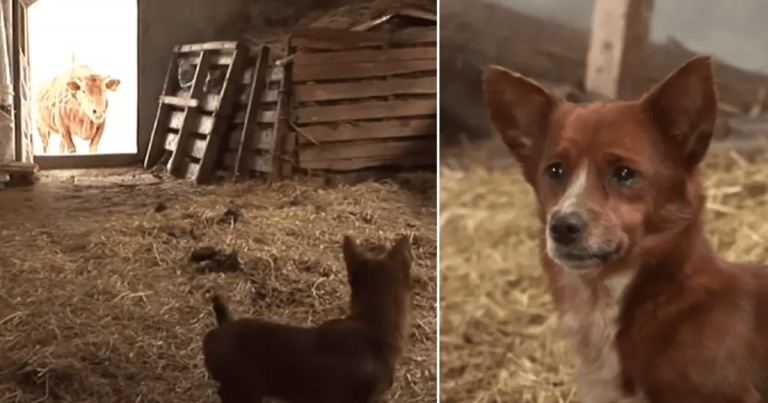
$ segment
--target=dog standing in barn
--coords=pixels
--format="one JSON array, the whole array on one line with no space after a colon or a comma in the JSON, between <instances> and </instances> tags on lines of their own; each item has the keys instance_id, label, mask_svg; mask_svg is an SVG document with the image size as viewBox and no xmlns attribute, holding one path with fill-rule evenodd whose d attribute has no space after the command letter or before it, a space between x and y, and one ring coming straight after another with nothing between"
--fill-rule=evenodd
<instances>
[{"instance_id":1,"label":"dog standing in barn","mask_svg":"<svg viewBox=\"0 0 768 403\"><path fill-rule=\"evenodd\" d=\"M219 395L223 403L261 402L265 396L293 402L342 403L366 403L378 401L393 384L396 365L404 351L408 335L411 293L411 246L407 237L403 237L382 257L373 257L362 251L352 238L344 237L343 252L351 294L350 299L350 313L347 317L330 320L316 327L300 327L274 323L259 319L233 319L220 297L215 294L212 300L218 326L204 337L203 348L206 368L213 379L219 382Z\"/></svg>"},{"instance_id":2,"label":"dog standing in barn","mask_svg":"<svg viewBox=\"0 0 768 403\"><path fill-rule=\"evenodd\" d=\"M709 147L718 110L710 57L698 57L689 61L638 101L577 105L558 98L530 79L500 67L486 67L483 76L485 102L497 131L521 164L524 177L535 191L541 223L542 259L566 338L576 358L578 392L583 403L758 403L768 400L768 266L728 262L720 258L705 235L703 219L704 197L699 166Z\"/></svg>"},{"instance_id":3,"label":"dog standing in barn","mask_svg":"<svg viewBox=\"0 0 768 403\"><path fill-rule=\"evenodd\" d=\"M108 93L116 91L120 83L120 79L112 78L94 73L90 68L84 65L72 67L65 72L40 85L37 94L37 127L42 143L44 153L48 153L48 147L51 133L57 133L61 135L60 153L75 153L76 151L72 136L76 136L90 142L89 147L90 153L96 153L104 131L108 109Z\"/></svg>"}]
</instances>

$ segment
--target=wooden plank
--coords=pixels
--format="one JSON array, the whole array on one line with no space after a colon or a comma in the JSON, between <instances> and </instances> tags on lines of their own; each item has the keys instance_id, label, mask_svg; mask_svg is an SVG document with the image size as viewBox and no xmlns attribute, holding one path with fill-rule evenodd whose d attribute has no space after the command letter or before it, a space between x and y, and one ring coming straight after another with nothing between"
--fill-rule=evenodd
<instances>
[{"instance_id":1,"label":"wooden plank","mask_svg":"<svg viewBox=\"0 0 768 403\"><path fill-rule=\"evenodd\" d=\"M437 58L437 51L436 47L430 47L426 48L400 48L381 50L366 50L323 52L301 53L296 53L292 60L294 66L334 64L386 62L410 60L428 60Z\"/></svg>"},{"instance_id":2,"label":"wooden plank","mask_svg":"<svg viewBox=\"0 0 768 403\"><path fill-rule=\"evenodd\" d=\"M202 98L198 107L202 111L208 112L209 113L213 113L217 108L219 104L220 100L220 95L216 94L204 94ZM241 95L241 99L238 100L238 103L244 103L248 100L243 100Z\"/></svg>"},{"instance_id":3,"label":"wooden plank","mask_svg":"<svg viewBox=\"0 0 768 403\"><path fill-rule=\"evenodd\" d=\"M329 28L313 27L295 31L291 38L290 43L292 47L321 50L337 50L384 46L385 45L413 45L437 42L437 28L413 28L400 31L390 35L385 32L363 32Z\"/></svg>"},{"instance_id":4,"label":"wooden plank","mask_svg":"<svg viewBox=\"0 0 768 403\"><path fill-rule=\"evenodd\" d=\"M300 167L306 162L315 161L327 161L345 158L384 157L421 153L428 154L432 152L437 153L437 140L436 136L422 136L424 137L413 138L405 140L367 140L351 142L338 142L321 144L317 146L313 145L301 147L298 151Z\"/></svg>"},{"instance_id":5,"label":"wooden plank","mask_svg":"<svg viewBox=\"0 0 768 403\"><path fill-rule=\"evenodd\" d=\"M173 111L169 113L169 120L168 127L179 131L181 130L186 119L188 120L189 132L194 133L207 134L205 135L211 134L213 130L214 120L213 116L197 114L199 113L187 115L185 111Z\"/></svg>"},{"instance_id":6,"label":"wooden plank","mask_svg":"<svg viewBox=\"0 0 768 403\"><path fill-rule=\"evenodd\" d=\"M206 146L206 137L192 134L188 140L187 150L184 150L184 154L195 157L197 159L201 159L203 158ZM166 150L170 151L177 150L179 137L177 133L168 133L166 137L165 146Z\"/></svg>"},{"instance_id":7,"label":"wooden plank","mask_svg":"<svg viewBox=\"0 0 768 403\"><path fill-rule=\"evenodd\" d=\"M357 99L380 96L404 95L415 94L413 95L437 94L437 77L426 77L414 79L391 79L384 81L361 81L350 83L312 84L298 84L293 87L293 95L294 101L299 103L304 102L325 101L349 99ZM263 93L261 99L261 103L276 103L278 90L268 90ZM204 99L201 109L208 110L208 103L213 104L214 98L209 101ZM247 103L248 91L240 95L240 103ZM210 98L216 95L209 95Z\"/></svg>"},{"instance_id":8,"label":"wooden plank","mask_svg":"<svg viewBox=\"0 0 768 403\"><path fill-rule=\"evenodd\" d=\"M437 93L437 77L425 77L416 79L392 79L384 81L372 81L326 84L317 84L297 85L293 87L294 101L298 103L306 102L339 100L414 94L419 95ZM270 91L262 97L262 102L271 102L273 97L276 97L276 91Z\"/></svg>"},{"instance_id":9,"label":"wooden plank","mask_svg":"<svg viewBox=\"0 0 768 403\"><path fill-rule=\"evenodd\" d=\"M21 70L20 75L21 93L18 95L21 100L21 120L15 124L21 128L21 138L15 140L16 150L15 158L17 161L34 162L34 149L33 144L34 140L33 125L34 118L33 113L32 99L34 98L31 88L30 81L30 64L27 56L28 52L25 50L19 54ZM25 19L24 26L27 26L26 15L27 17L26 8L22 8L23 14ZM25 35L25 41L28 41L28 36Z\"/></svg>"},{"instance_id":10,"label":"wooden plank","mask_svg":"<svg viewBox=\"0 0 768 403\"><path fill-rule=\"evenodd\" d=\"M27 173L32 174L38 171L39 167L37 164L29 162L14 161L10 161L0 165L0 172L15 174L23 174Z\"/></svg>"},{"instance_id":11,"label":"wooden plank","mask_svg":"<svg viewBox=\"0 0 768 403\"><path fill-rule=\"evenodd\" d=\"M180 169L179 170L185 178L194 178L199 176L200 167L199 162L193 161L187 156L183 161Z\"/></svg>"},{"instance_id":12,"label":"wooden plank","mask_svg":"<svg viewBox=\"0 0 768 403\"><path fill-rule=\"evenodd\" d=\"M272 82L281 81L283 78L285 70L284 66L271 66L267 68L267 81ZM243 84L250 84L253 76L253 68L246 70L243 77Z\"/></svg>"},{"instance_id":13,"label":"wooden plank","mask_svg":"<svg viewBox=\"0 0 768 403\"><path fill-rule=\"evenodd\" d=\"M645 69L646 52L648 47L653 10L653 0L595 0L592 16L592 26L585 78L585 86L587 92L599 94L610 99L633 99L643 91L642 82Z\"/></svg>"},{"instance_id":14,"label":"wooden plank","mask_svg":"<svg viewBox=\"0 0 768 403\"><path fill-rule=\"evenodd\" d=\"M233 41L218 41L216 42L212 42L192 44L177 45L174 50L181 53L200 52L206 50L210 50L214 51L217 50L235 50L239 42Z\"/></svg>"},{"instance_id":15,"label":"wooden plank","mask_svg":"<svg viewBox=\"0 0 768 403\"><path fill-rule=\"evenodd\" d=\"M211 54L209 57L209 65L214 66L230 65L233 60L233 54L224 54L218 53L216 54ZM190 55L183 55L179 57L182 59L195 59L193 64L197 64L197 57Z\"/></svg>"},{"instance_id":16,"label":"wooden plank","mask_svg":"<svg viewBox=\"0 0 768 403\"><path fill-rule=\"evenodd\" d=\"M377 19L371 20L351 28L352 31L367 31L374 27L388 22L393 18L399 16L403 16L436 22L438 17L435 14L429 13L414 9L406 8L408 9L402 9L394 13L389 14Z\"/></svg>"},{"instance_id":17,"label":"wooden plank","mask_svg":"<svg viewBox=\"0 0 768 403\"><path fill-rule=\"evenodd\" d=\"M11 47L8 51L10 58L11 81L14 94L12 101L13 107L13 117L15 122L21 122L23 118L22 107L23 101L20 95L22 92L22 85L21 81L22 67L21 48L22 46L21 35L25 35L22 18L20 18L24 12L25 6L18 1L11 1L11 27L6 26L6 30L11 29ZM23 130L19 123L14 126L14 159L19 160L22 153L21 145L23 140L24 135ZM7 24L7 15L6 20L1 23Z\"/></svg>"},{"instance_id":18,"label":"wooden plank","mask_svg":"<svg viewBox=\"0 0 768 403\"><path fill-rule=\"evenodd\" d=\"M201 184L207 181L209 176L212 172L221 147L223 130L226 124L225 118L231 116L232 108L237 82L242 75L248 52L245 47L240 47L233 53L233 61L228 70L224 79L224 84L221 91L221 103L218 109L213 113L214 124L210 135L206 137L206 146L200 162L197 174L194 176L196 184Z\"/></svg>"},{"instance_id":19,"label":"wooden plank","mask_svg":"<svg viewBox=\"0 0 768 403\"><path fill-rule=\"evenodd\" d=\"M242 90L238 95L238 102L242 104L247 104L250 98L250 88L252 81L253 68L247 68L243 79L241 88L246 88L246 90ZM219 95L215 94L206 94L201 101L200 109L207 112L213 112L218 104ZM284 74L284 69L281 67L277 68L271 67L267 67L267 72L266 74L268 83L269 82L281 81ZM265 91L262 96L262 103L275 103L277 100L277 90L272 90L270 91Z\"/></svg>"},{"instance_id":20,"label":"wooden plank","mask_svg":"<svg viewBox=\"0 0 768 403\"><path fill-rule=\"evenodd\" d=\"M260 100L266 86L266 78L267 68L269 64L270 48L266 46L262 46L260 50L258 59L256 65L253 70L255 75L250 88L250 96L245 114L242 130L239 136L239 144L235 163L233 167L232 176L233 180L237 180L238 176L247 176L247 161L252 154L250 145L253 141L260 105Z\"/></svg>"},{"instance_id":21,"label":"wooden plank","mask_svg":"<svg viewBox=\"0 0 768 403\"><path fill-rule=\"evenodd\" d=\"M179 129L177 144L175 151L174 151L168 164L168 173L174 176L179 176L183 162L187 156L186 152L188 145L187 143L193 128L193 120L191 116L199 115L195 109L189 108L185 108ZM209 51L202 51L200 57L197 67L190 94L190 98L199 98L203 93L203 88L206 76L209 70L209 63L210 55Z\"/></svg>"},{"instance_id":22,"label":"wooden plank","mask_svg":"<svg viewBox=\"0 0 768 403\"><path fill-rule=\"evenodd\" d=\"M354 63L339 65L324 65L294 66L292 70L293 78L294 82L325 80L332 80L377 77L388 76L411 73L437 71L437 63L436 59L429 59L427 60L413 60L373 63Z\"/></svg>"},{"instance_id":23,"label":"wooden plank","mask_svg":"<svg viewBox=\"0 0 768 403\"><path fill-rule=\"evenodd\" d=\"M294 114L295 122L299 124L321 123L367 119L378 119L435 115L437 111L437 100L408 100L406 101L373 102L357 104L325 106L307 107L297 109Z\"/></svg>"},{"instance_id":24,"label":"wooden plank","mask_svg":"<svg viewBox=\"0 0 768 403\"><path fill-rule=\"evenodd\" d=\"M295 156L297 135L295 131L287 131L284 136L284 141L283 152L281 156L288 159L279 158L282 165L281 172L281 177L286 178L292 176L295 163L296 165L296 160Z\"/></svg>"},{"instance_id":25,"label":"wooden plank","mask_svg":"<svg viewBox=\"0 0 768 403\"><path fill-rule=\"evenodd\" d=\"M295 130L290 130L292 125L290 115L292 111L293 104L291 91L294 79L291 70L286 70L283 80L280 85L276 110L278 114L278 118L274 127L275 147L275 161L274 166L278 173L271 176L286 178L292 176L294 167L297 162L297 140ZM290 37L285 42L286 49L290 49Z\"/></svg>"},{"instance_id":26,"label":"wooden plank","mask_svg":"<svg viewBox=\"0 0 768 403\"><path fill-rule=\"evenodd\" d=\"M277 117L277 113L274 111L268 111L258 110L257 115L256 121L259 123L274 123ZM245 120L246 110L241 110L237 112L233 122L239 124L243 124Z\"/></svg>"},{"instance_id":27,"label":"wooden plank","mask_svg":"<svg viewBox=\"0 0 768 403\"><path fill-rule=\"evenodd\" d=\"M194 99L175 96L163 95L160 98L160 102L164 103L178 107L182 107L197 108L201 102L197 99Z\"/></svg>"},{"instance_id":28,"label":"wooden plank","mask_svg":"<svg viewBox=\"0 0 768 403\"><path fill-rule=\"evenodd\" d=\"M358 122L351 124L318 125L299 128L299 135L298 140L299 144L308 144L332 142L371 139L406 137L437 134L437 119L411 119L409 120L392 120L380 122Z\"/></svg>"},{"instance_id":29,"label":"wooden plank","mask_svg":"<svg viewBox=\"0 0 768 403\"><path fill-rule=\"evenodd\" d=\"M258 131L255 135L251 137L250 142L246 142L245 145L250 150L270 151L274 149L274 143L275 139L273 127L267 129L263 128L258 129ZM238 135L243 131L241 129L232 132L229 137L229 149L235 151L239 150L240 143Z\"/></svg>"},{"instance_id":30,"label":"wooden plank","mask_svg":"<svg viewBox=\"0 0 768 403\"><path fill-rule=\"evenodd\" d=\"M389 165L404 167L432 166L437 164L437 157L436 153L418 153L416 154L405 154L396 156L382 157L373 157L349 158L326 161L312 161L301 163L301 168L306 169L323 170L346 171L356 170L366 168Z\"/></svg>"},{"instance_id":31,"label":"wooden plank","mask_svg":"<svg viewBox=\"0 0 768 403\"><path fill-rule=\"evenodd\" d=\"M280 178L283 171L282 166L282 159L285 153L285 135L287 131L288 115L290 111L289 97L288 92L293 81L293 75L291 71L286 71L279 85L279 91L275 113L273 130L274 136L274 148L271 154L272 162L272 169L269 173L267 178L268 182L275 182Z\"/></svg>"},{"instance_id":32,"label":"wooden plank","mask_svg":"<svg viewBox=\"0 0 768 403\"><path fill-rule=\"evenodd\" d=\"M170 111L170 107L163 103L159 103L155 121L153 127L148 148L145 156L144 167L147 169L154 167L158 163L164 152L164 136L166 132L165 127L168 117ZM168 66L161 96L169 95L171 78L177 65L178 53L173 52Z\"/></svg>"},{"instance_id":33,"label":"wooden plank","mask_svg":"<svg viewBox=\"0 0 768 403\"><path fill-rule=\"evenodd\" d=\"M267 155L251 155L246 162L246 166L249 171L255 171L259 173L270 173L272 169L272 158ZM237 151L227 151L224 155L224 165L228 167L233 167L235 163L237 155Z\"/></svg>"}]
</instances>

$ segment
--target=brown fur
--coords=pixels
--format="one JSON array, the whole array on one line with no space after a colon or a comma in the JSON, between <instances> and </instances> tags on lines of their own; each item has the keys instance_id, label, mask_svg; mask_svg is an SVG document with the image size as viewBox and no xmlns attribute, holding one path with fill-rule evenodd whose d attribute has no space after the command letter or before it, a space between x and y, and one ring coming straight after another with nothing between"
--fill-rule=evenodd
<instances>
[{"instance_id":1,"label":"brown fur","mask_svg":"<svg viewBox=\"0 0 768 403\"><path fill-rule=\"evenodd\" d=\"M104 130L108 105L107 95L108 91L116 91L121 81L94 74L87 66L77 66L41 85L37 94L38 116L37 114L38 131L42 141L44 153L48 153L48 146L51 133L58 133L62 136L61 145L61 153L75 153L75 147L71 137L74 135L90 142L89 150L92 154L96 152Z\"/></svg>"},{"instance_id":2,"label":"brown fur","mask_svg":"<svg viewBox=\"0 0 768 403\"><path fill-rule=\"evenodd\" d=\"M699 168L713 134L717 103L709 57L699 57L691 60L638 101L577 106L554 96L531 80L496 66L484 71L484 94L492 121L511 151L521 162L525 177L535 191L545 229L542 234L543 262L567 336L577 357L579 388L583 403L636 402L665 403L759 403L768 395L768 267L727 262L718 257L704 234L702 214L704 200ZM551 237L551 223L559 209L567 209L586 218L585 230L573 248L606 252L602 259L571 260ZM624 166L637 173L635 179L623 182L615 178ZM548 174L554 165L564 168L562 180Z\"/></svg>"},{"instance_id":3,"label":"brown fur","mask_svg":"<svg viewBox=\"0 0 768 403\"><path fill-rule=\"evenodd\" d=\"M316 327L298 327L275 323L259 319L233 319L220 297L214 296L212 302L218 326L205 336L203 346L206 367L212 378L219 382L219 395L223 403L250 402L261 402L265 396L296 402L363 403L378 400L392 386L396 364L405 349L410 305L410 268L412 260L408 238L403 236L384 257L371 257L362 252L350 237L345 237L343 249L351 291L350 314L346 317L328 321Z\"/></svg>"}]
</instances>

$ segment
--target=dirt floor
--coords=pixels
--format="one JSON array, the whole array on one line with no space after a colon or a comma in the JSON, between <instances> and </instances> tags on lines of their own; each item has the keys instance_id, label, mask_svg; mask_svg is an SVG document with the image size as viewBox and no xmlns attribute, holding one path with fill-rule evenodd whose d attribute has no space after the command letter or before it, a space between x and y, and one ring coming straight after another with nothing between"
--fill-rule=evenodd
<instances>
[{"instance_id":1,"label":"dirt floor","mask_svg":"<svg viewBox=\"0 0 768 403\"><path fill-rule=\"evenodd\" d=\"M442 167L440 189L440 286L441 290L440 359L441 402L499 402L542 403L577 402L571 378L573 368L569 354L557 333L557 317L540 263L537 238L540 225L536 217L533 192L524 181L518 167L491 162L489 158L474 158L474 163L454 164ZM710 154L704 166L705 184L708 195L705 218L710 239L725 259L768 262L768 162L750 163L742 156L724 149Z\"/></svg>"},{"instance_id":2,"label":"dirt floor","mask_svg":"<svg viewBox=\"0 0 768 403\"><path fill-rule=\"evenodd\" d=\"M0 239L4 247L0 259L0 402L218 402L213 382L206 379L200 345L203 335L214 326L214 317L204 295L213 286L226 295L235 314L260 317L298 325L310 325L345 313L348 290L341 255L341 236L349 234L363 242L391 244L401 234L412 235L414 257L414 308L410 345L389 395L391 402L436 402L436 179L434 174L402 174L391 180L324 189L302 181L285 182L271 187L256 185L193 187L178 182L168 183L122 173L121 181L96 177L58 183L49 178L28 189L0 189ZM191 253L201 247L218 248L222 253L200 263L189 262Z\"/></svg>"}]
</instances>

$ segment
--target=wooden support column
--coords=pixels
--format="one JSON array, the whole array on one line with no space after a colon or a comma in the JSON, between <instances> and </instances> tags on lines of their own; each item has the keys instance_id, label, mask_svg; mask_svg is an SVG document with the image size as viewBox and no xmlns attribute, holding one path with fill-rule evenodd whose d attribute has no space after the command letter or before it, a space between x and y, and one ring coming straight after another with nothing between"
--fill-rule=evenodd
<instances>
[{"instance_id":1,"label":"wooden support column","mask_svg":"<svg viewBox=\"0 0 768 403\"><path fill-rule=\"evenodd\" d=\"M12 36L12 48L9 50L11 59L12 81L12 87L14 92L13 101L14 136L15 140L15 161L22 161L22 140L23 136L21 124L22 115L21 112L21 86L20 82L21 72L21 66L20 49L21 45L20 38L21 25L19 20L21 15L21 5L19 0L12 0L12 24L11 28Z\"/></svg>"},{"instance_id":2,"label":"wooden support column","mask_svg":"<svg viewBox=\"0 0 768 403\"><path fill-rule=\"evenodd\" d=\"M591 27L591 34L587 60L585 83L587 92L611 99L631 99L638 96L646 89L642 87L642 79L646 64L645 59L648 46L653 13L653 0L594 0Z\"/></svg>"}]
</instances>

